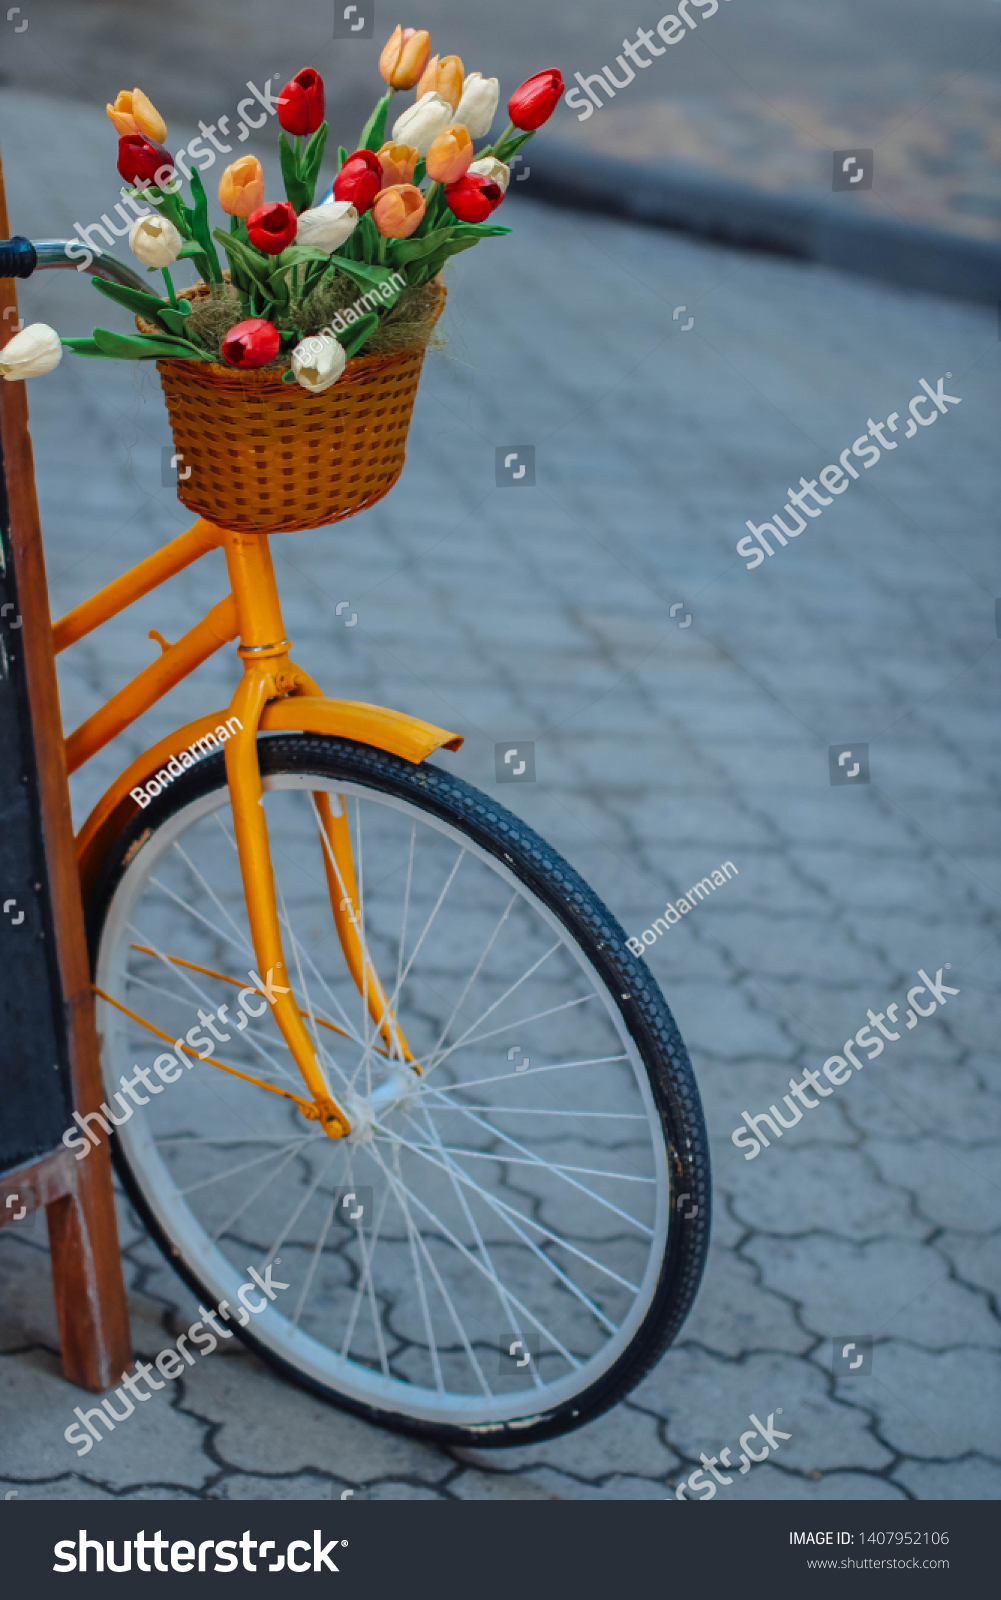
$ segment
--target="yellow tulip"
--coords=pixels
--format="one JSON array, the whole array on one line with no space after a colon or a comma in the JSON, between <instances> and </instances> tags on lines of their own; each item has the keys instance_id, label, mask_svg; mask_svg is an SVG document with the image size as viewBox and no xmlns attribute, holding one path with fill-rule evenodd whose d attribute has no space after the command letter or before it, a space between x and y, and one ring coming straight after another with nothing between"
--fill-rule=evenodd
<instances>
[{"instance_id":1,"label":"yellow tulip","mask_svg":"<svg viewBox=\"0 0 1001 1600\"><path fill-rule=\"evenodd\" d=\"M259 161L248 153L241 157L224 170L219 183L218 194L219 204L224 212L245 219L264 204L265 186L264 177Z\"/></svg>"},{"instance_id":2,"label":"yellow tulip","mask_svg":"<svg viewBox=\"0 0 1001 1600\"><path fill-rule=\"evenodd\" d=\"M449 102L453 112L457 109L462 96L464 79L463 63L457 55L447 56L441 59L436 54L428 63L417 87L417 96L418 100L424 93L436 92Z\"/></svg>"},{"instance_id":3,"label":"yellow tulip","mask_svg":"<svg viewBox=\"0 0 1001 1600\"><path fill-rule=\"evenodd\" d=\"M411 183L419 156L418 151L409 145L387 141L376 153L383 172L383 187L392 187Z\"/></svg>"},{"instance_id":4,"label":"yellow tulip","mask_svg":"<svg viewBox=\"0 0 1001 1600\"><path fill-rule=\"evenodd\" d=\"M430 179L446 184L454 183L464 176L473 158L473 142L466 128L461 124L455 123L445 127L432 142L426 157L426 171Z\"/></svg>"},{"instance_id":5,"label":"yellow tulip","mask_svg":"<svg viewBox=\"0 0 1001 1600\"><path fill-rule=\"evenodd\" d=\"M425 30L404 29L398 24L381 53L379 65L381 76L392 89L403 90L412 88L420 77L428 58L429 46L429 33Z\"/></svg>"},{"instance_id":6,"label":"yellow tulip","mask_svg":"<svg viewBox=\"0 0 1001 1600\"><path fill-rule=\"evenodd\" d=\"M420 189L410 184L388 186L378 194L372 208L371 215L380 233L389 238L408 238L420 224L425 212L425 201Z\"/></svg>"},{"instance_id":7,"label":"yellow tulip","mask_svg":"<svg viewBox=\"0 0 1001 1600\"><path fill-rule=\"evenodd\" d=\"M132 91L120 91L113 106L109 102L106 106L106 112L120 136L139 133L160 144L164 143L168 134L166 124L151 102L140 89L136 88Z\"/></svg>"}]
</instances>

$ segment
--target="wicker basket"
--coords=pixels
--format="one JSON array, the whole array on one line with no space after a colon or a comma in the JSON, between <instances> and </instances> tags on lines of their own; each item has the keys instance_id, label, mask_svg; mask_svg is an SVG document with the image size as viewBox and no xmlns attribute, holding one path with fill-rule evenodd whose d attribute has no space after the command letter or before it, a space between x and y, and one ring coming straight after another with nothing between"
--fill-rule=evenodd
<instances>
[{"instance_id":1,"label":"wicker basket","mask_svg":"<svg viewBox=\"0 0 1001 1600\"><path fill-rule=\"evenodd\" d=\"M266 534L315 528L341 520L373 505L390 491L402 471L411 416L424 358L424 348L351 358L336 385L316 396L271 370L239 372L223 364L180 360L157 361L180 468L176 493L184 506L222 528ZM436 320L444 306L445 288L441 283ZM199 286L185 295L197 298L206 291Z\"/></svg>"}]
</instances>

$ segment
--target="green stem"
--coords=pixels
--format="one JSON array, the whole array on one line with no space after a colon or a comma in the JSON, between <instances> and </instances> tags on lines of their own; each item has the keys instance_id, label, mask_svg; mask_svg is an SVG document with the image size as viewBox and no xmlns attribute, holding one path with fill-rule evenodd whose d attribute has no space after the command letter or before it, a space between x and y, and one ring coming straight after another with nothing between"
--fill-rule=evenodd
<instances>
[{"instance_id":1,"label":"green stem","mask_svg":"<svg viewBox=\"0 0 1001 1600\"><path fill-rule=\"evenodd\" d=\"M171 306L176 309L177 305L177 300L170 274L166 267L161 269L167 288Z\"/></svg>"},{"instance_id":2,"label":"green stem","mask_svg":"<svg viewBox=\"0 0 1001 1600\"><path fill-rule=\"evenodd\" d=\"M294 146L294 155L296 174L301 180L301 165L302 135L295 135Z\"/></svg>"},{"instance_id":3,"label":"green stem","mask_svg":"<svg viewBox=\"0 0 1001 1600\"><path fill-rule=\"evenodd\" d=\"M377 248L377 264L381 265L385 265L386 261L386 252L388 241L386 237L380 233Z\"/></svg>"}]
</instances>

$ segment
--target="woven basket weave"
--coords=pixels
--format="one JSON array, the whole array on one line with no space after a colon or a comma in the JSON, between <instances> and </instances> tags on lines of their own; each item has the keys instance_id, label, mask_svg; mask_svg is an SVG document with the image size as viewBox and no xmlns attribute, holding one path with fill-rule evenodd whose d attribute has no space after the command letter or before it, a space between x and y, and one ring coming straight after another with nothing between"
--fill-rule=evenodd
<instances>
[{"instance_id":1,"label":"woven basket weave","mask_svg":"<svg viewBox=\"0 0 1001 1600\"><path fill-rule=\"evenodd\" d=\"M218 363L164 360L157 363L179 464L177 494L184 506L222 528L264 534L315 528L336 522L370 507L387 494L401 474L411 416L424 358L424 348L350 359L338 383L316 396L295 383L282 383L280 372L240 371ZM444 306L445 288L441 284L436 320ZM186 291L195 298L205 290Z\"/></svg>"}]
</instances>

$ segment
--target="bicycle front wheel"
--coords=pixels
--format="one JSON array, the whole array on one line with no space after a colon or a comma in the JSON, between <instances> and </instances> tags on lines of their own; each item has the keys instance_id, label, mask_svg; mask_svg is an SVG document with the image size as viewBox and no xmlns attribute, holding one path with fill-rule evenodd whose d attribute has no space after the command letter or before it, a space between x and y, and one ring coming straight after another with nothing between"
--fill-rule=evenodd
<instances>
[{"instance_id":1,"label":"bicycle front wheel","mask_svg":"<svg viewBox=\"0 0 1001 1600\"><path fill-rule=\"evenodd\" d=\"M154 1238L203 1303L238 1308L237 1291L251 1267L285 1287L236 1331L272 1364L328 1399L377 1421L447 1443L527 1444L581 1425L619 1399L648 1371L680 1328L697 1291L708 1241L710 1196L706 1133L691 1065L671 1015L645 964L629 954L621 927L565 861L518 818L459 778L347 740L301 734L260 737L258 745L288 973L334 1095L352 1119L351 1137L332 1142L289 1101L217 1069L212 1059L299 1095L304 1086L266 1005L251 992L255 968L221 752L202 761L152 801L108 849L87 912L95 983L114 1003L98 1000L106 1094L118 1118L115 1158L129 1194ZM421 1073L391 1056L345 966L331 918L314 797L322 792L349 819L361 902L362 937ZM178 1067L144 1023L214 1056ZM111 1095L145 1063L146 1105Z\"/></svg>"}]
</instances>

